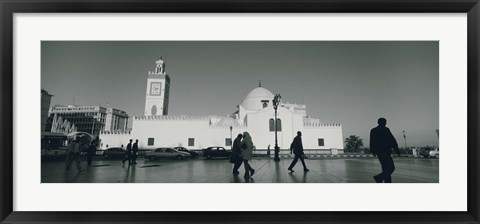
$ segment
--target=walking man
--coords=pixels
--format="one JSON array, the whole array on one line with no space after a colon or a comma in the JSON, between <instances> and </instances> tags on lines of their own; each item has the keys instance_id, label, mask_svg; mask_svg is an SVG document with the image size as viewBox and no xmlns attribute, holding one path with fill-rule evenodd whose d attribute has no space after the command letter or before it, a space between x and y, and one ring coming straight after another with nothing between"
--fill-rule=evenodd
<instances>
[{"instance_id":1,"label":"walking man","mask_svg":"<svg viewBox=\"0 0 480 224\"><path fill-rule=\"evenodd\" d=\"M132 147L132 164L137 164L136 161L138 150L138 139L136 139L136 140Z\"/></svg>"},{"instance_id":2,"label":"walking man","mask_svg":"<svg viewBox=\"0 0 480 224\"><path fill-rule=\"evenodd\" d=\"M301 138L302 133L299 131L298 131L296 136L291 144L290 149L290 153L294 152L293 153L295 156L288 169L290 172L294 172L293 168L296 164L298 160L299 159L300 159L303 166L304 172L308 172L309 170L306 166L304 159L306 156L304 155L303 146Z\"/></svg>"},{"instance_id":3,"label":"walking man","mask_svg":"<svg viewBox=\"0 0 480 224\"><path fill-rule=\"evenodd\" d=\"M127 145L127 149L125 155L125 156L122 162L123 162L123 165L128 159L129 164L128 162L129 166L132 162L131 160L132 156L131 158L132 150L132 139L130 139L128 144Z\"/></svg>"},{"instance_id":4,"label":"walking man","mask_svg":"<svg viewBox=\"0 0 480 224\"><path fill-rule=\"evenodd\" d=\"M390 131L386 126L386 118L378 118L378 126L370 130L370 148L373 155L378 157L382 167L382 172L374 177L375 182L380 183L384 182L387 183L392 183L391 174L394 172L395 168L393 160L391 156L392 147L400 157L400 152L398 148L398 145L396 140Z\"/></svg>"},{"instance_id":5,"label":"walking man","mask_svg":"<svg viewBox=\"0 0 480 224\"><path fill-rule=\"evenodd\" d=\"M79 173L83 171L80 164L80 144L75 140L73 140L67 147L67 158L66 171L69 172L72 164L75 160L77 170Z\"/></svg>"},{"instance_id":6,"label":"walking man","mask_svg":"<svg viewBox=\"0 0 480 224\"><path fill-rule=\"evenodd\" d=\"M237 138L234 140L232 148L232 152L231 155L234 162L233 173L234 175L238 175L239 173L238 168L239 170L239 168L243 162L242 155L241 156L242 151L241 146L242 136L243 138L242 134L238 134Z\"/></svg>"},{"instance_id":7,"label":"walking man","mask_svg":"<svg viewBox=\"0 0 480 224\"><path fill-rule=\"evenodd\" d=\"M96 142L97 141L93 140L92 141L88 148L87 149L87 154L86 152L87 160L87 166L91 166L93 156L95 155L96 151Z\"/></svg>"}]
</instances>

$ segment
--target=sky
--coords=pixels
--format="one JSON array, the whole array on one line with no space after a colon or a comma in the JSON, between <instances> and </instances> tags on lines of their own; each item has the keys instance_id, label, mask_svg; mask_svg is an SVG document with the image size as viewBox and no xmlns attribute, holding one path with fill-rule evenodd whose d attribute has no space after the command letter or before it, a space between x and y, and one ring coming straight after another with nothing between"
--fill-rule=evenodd
<instances>
[{"instance_id":1,"label":"sky","mask_svg":"<svg viewBox=\"0 0 480 224\"><path fill-rule=\"evenodd\" d=\"M94 105L109 106L126 111L130 117L144 114L147 73L154 70L156 62L162 55L166 62L166 72L171 77L168 115L228 115L233 113L246 95L261 83L264 88L282 96L282 102L307 104L307 114L324 122L341 123L343 128L343 136L357 135L363 139L364 145L368 146L370 129L376 126L378 117L387 118L387 124L402 148L405 144L402 130L406 133L407 146L438 145L438 138L435 131L439 126L439 43L435 41L41 41L41 88L54 95L50 105Z\"/></svg>"}]
</instances>

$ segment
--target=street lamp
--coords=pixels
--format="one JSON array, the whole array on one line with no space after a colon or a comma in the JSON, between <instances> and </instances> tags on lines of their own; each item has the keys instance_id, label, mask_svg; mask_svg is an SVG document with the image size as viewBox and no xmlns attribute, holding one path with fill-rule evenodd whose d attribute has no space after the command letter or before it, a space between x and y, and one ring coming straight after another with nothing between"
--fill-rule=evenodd
<instances>
[{"instance_id":1,"label":"street lamp","mask_svg":"<svg viewBox=\"0 0 480 224\"><path fill-rule=\"evenodd\" d=\"M94 135L95 123L95 118L93 117L92 116L93 120L92 127L92 132L91 130L92 133L92 137Z\"/></svg>"},{"instance_id":2,"label":"street lamp","mask_svg":"<svg viewBox=\"0 0 480 224\"><path fill-rule=\"evenodd\" d=\"M272 99L274 109L275 111L275 119L274 123L275 127L275 144L274 151L275 155L274 157L274 161L280 161L279 154L279 150L277 136L277 112L278 106L280 102L281 97L280 94L276 94L273 100Z\"/></svg>"},{"instance_id":3,"label":"street lamp","mask_svg":"<svg viewBox=\"0 0 480 224\"><path fill-rule=\"evenodd\" d=\"M404 130L403 131L402 130L405 144L405 151L407 149L406 136L406 134Z\"/></svg>"},{"instance_id":4,"label":"street lamp","mask_svg":"<svg viewBox=\"0 0 480 224\"><path fill-rule=\"evenodd\" d=\"M233 143L232 138L232 133L233 127L231 126L229 127L230 131L230 134L231 138L230 139L231 149L233 149L233 145L232 141Z\"/></svg>"}]
</instances>

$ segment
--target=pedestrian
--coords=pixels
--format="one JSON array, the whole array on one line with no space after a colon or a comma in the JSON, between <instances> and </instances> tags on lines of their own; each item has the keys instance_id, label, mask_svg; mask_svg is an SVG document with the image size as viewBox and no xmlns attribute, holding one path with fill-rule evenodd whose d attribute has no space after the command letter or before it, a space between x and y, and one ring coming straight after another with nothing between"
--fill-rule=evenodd
<instances>
[{"instance_id":1,"label":"pedestrian","mask_svg":"<svg viewBox=\"0 0 480 224\"><path fill-rule=\"evenodd\" d=\"M65 153L65 171L69 171L70 167L69 169L70 160L71 160L69 153L70 155L70 151L72 151L73 145L73 141L72 139L68 139L67 144L67 145Z\"/></svg>"},{"instance_id":2,"label":"pedestrian","mask_svg":"<svg viewBox=\"0 0 480 224\"><path fill-rule=\"evenodd\" d=\"M92 141L88 148L87 149L87 155L86 153L87 159L87 166L91 166L93 156L95 155L97 149L96 148L96 144L95 140L92 140Z\"/></svg>"},{"instance_id":3,"label":"pedestrian","mask_svg":"<svg viewBox=\"0 0 480 224\"><path fill-rule=\"evenodd\" d=\"M255 173L255 169L252 168L248 161L252 159L253 149L254 146L252 141L251 137L248 132L243 132L243 138L241 146L242 150L242 157L244 165L245 171L244 178L246 178L246 179L253 175Z\"/></svg>"},{"instance_id":4,"label":"pedestrian","mask_svg":"<svg viewBox=\"0 0 480 224\"><path fill-rule=\"evenodd\" d=\"M239 168L243 162L241 145L242 143L242 139L243 135L242 134L238 134L237 138L234 140L232 148L232 152L231 154L232 158L231 158L234 164L233 168L233 172L231 172L235 175L238 175L239 173L238 168L239 170Z\"/></svg>"},{"instance_id":5,"label":"pedestrian","mask_svg":"<svg viewBox=\"0 0 480 224\"><path fill-rule=\"evenodd\" d=\"M306 157L303 150L302 138L301 140L302 133L299 130L297 133L297 135L293 140L290 147L290 153L291 155L293 151L294 157L294 158L290 165L288 169L290 172L294 172L293 168L296 164L298 160L299 159L300 159L303 166L304 172L308 172L309 170L306 165L304 160Z\"/></svg>"},{"instance_id":6,"label":"pedestrian","mask_svg":"<svg viewBox=\"0 0 480 224\"><path fill-rule=\"evenodd\" d=\"M131 158L132 151L131 153L132 149L132 139L130 139L128 144L127 145L127 146L124 158L122 162L123 164L128 160L129 164L128 162L129 166L132 162L131 160L132 156Z\"/></svg>"},{"instance_id":7,"label":"pedestrian","mask_svg":"<svg viewBox=\"0 0 480 224\"><path fill-rule=\"evenodd\" d=\"M136 139L136 140L132 147L132 164L137 164L136 160L138 152L138 139Z\"/></svg>"},{"instance_id":8,"label":"pedestrian","mask_svg":"<svg viewBox=\"0 0 480 224\"><path fill-rule=\"evenodd\" d=\"M385 118L379 118L377 122L378 126L370 130L370 149L373 155L377 157L382 167L382 172L379 174L373 177L376 183L381 183L383 182L388 183L392 182L391 175L395 169L394 162L390 154L393 148L400 157L400 151L396 140L389 129L385 126L387 122Z\"/></svg>"},{"instance_id":9,"label":"pedestrian","mask_svg":"<svg viewBox=\"0 0 480 224\"><path fill-rule=\"evenodd\" d=\"M269 156L271 152L270 151L270 145L268 145L267 150L267 155Z\"/></svg>"},{"instance_id":10,"label":"pedestrian","mask_svg":"<svg viewBox=\"0 0 480 224\"><path fill-rule=\"evenodd\" d=\"M73 161L75 161L77 170L79 173L83 171L83 170L80 165L80 143L75 140L74 140L70 142L70 143L67 147L67 154L66 171L69 172Z\"/></svg>"}]
</instances>

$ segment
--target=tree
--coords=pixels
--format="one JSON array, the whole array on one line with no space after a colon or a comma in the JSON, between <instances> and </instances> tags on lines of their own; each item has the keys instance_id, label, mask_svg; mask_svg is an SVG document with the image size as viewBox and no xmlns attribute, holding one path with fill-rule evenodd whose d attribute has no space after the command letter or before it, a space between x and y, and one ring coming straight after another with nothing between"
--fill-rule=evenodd
<instances>
[{"instance_id":1,"label":"tree","mask_svg":"<svg viewBox=\"0 0 480 224\"><path fill-rule=\"evenodd\" d=\"M361 147L363 146L363 142L361 138L358 136L352 135L345 139L345 152L359 152Z\"/></svg>"}]
</instances>

